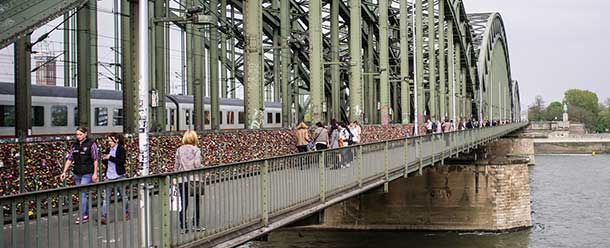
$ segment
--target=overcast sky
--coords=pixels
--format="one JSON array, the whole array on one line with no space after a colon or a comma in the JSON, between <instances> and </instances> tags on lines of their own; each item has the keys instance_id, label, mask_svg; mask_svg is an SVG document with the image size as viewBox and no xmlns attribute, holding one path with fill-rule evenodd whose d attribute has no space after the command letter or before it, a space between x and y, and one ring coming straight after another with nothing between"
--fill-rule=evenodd
<instances>
[{"instance_id":1,"label":"overcast sky","mask_svg":"<svg viewBox=\"0 0 610 248\"><path fill-rule=\"evenodd\" d=\"M536 95L541 95L547 103L557 100L562 100L564 91L574 88L590 90L597 93L601 103L610 96L610 28L603 17L603 12L610 8L610 1L606 0L464 0L467 13L482 12L498 12L502 15L507 31L512 73L512 77L520 82L521 99L523 105L528 105L532 103Z\"/></svg>"}]
</instances>

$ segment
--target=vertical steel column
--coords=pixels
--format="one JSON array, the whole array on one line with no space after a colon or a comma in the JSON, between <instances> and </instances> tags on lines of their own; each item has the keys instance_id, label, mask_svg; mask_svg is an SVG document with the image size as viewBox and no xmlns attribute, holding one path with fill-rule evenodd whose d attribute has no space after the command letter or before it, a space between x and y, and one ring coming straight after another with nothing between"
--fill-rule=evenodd
<instances>
[{"instance_id":1,"label":"vertical steel column","mask_svg":"<svg viewBox=\"0 0 610 248\"><path fill-rule=\"evenodd\" d=\"M456 96L456 103L455 107L457 110L456 116L461 120L464 116L463 105L462 86L463 80L461 61L461 45L458 43L457 47L453 46L455 47L455 77L456 91L454 92Z\"/></svg>"},{"instance_id":2,"label":"vertical steel column","mask_svg":"<svg viewBox=\"0 0 610 248\"><path fill-rule=\"evenodd\" d=\"M186 89L187 95L195 95L195 75L194 60L195 44L194 46L195 38L195 29L194 24L186 23L185 27L185 31L186 43L185 41L186 50L181 51L186 54L186 64L185 68L186 74ZM192 8L193 0L181 0L188 10L191 6ZM197 129L197 115L201 115L197 112L197 108L198 107L194 106L195 113L193 115L194 125Z\"/></svg>"},{"instance_id":3,"label":"vertical steel column","mask_svg":"<svg viewBox=\"0 0 610 248\"><path fill-rule=\"evenodd\" d=\"M77 87L78 82L77 77L78 68L77 67L77 58L78 52L77 45L78 41L77 40L78 33L77 24L76 22L78 17L74 16L70 19L70 23L71 31L70 29L71 37L71 45L70 43L72 53L70 53L71 75L70 74L71 82L71 87ZM72 12L76 11L77 10L73 10Z\"/></svg>"},{"instance_id":4,"label":"vertical steel column","mask_svg":"<svg viewBox=\"0 0 610 248\"><path fill-rule=\"evenodd\" d=\"M261 0L247 0L244 7L245 48L244 82L246 87L245 92L245 108L246 120L245 127L248 129L261 129L263 120L263 97L261 96L262 90L263 75L262 60L263 62L262 35L262 15Z\"/></svg>"},{"instance_id":5,"label":"vertical steel column","mask_svg":"<svg viewBox=\"0 0 610 248\"><path fill-rule=\"evenodd\" d=\"M180 79L181 77L181 92L183 95L187 95L187 83L186 78L187 80L186 61L186 42L187 44L186 37L186 28L180 28L181 43L181 47L180 51L181 59L180 70L181 74ZM185 6L184 0L180 0L179 2L181 11L186 11L184 6ZM184 26L188 28L188 24Z\"/></svg>"},{"instance_id":6,"label":"vertical steel column","mask_svg":"<svg viewBox=\"0 0 610 248\"><path fill-rule=\"evenodd\" d=\"M493 103L493 94L494 86L493 88L494 82L493 72L489 72L488 77L489 81L488 82L488 89L489 97L488 95L489 114L489 118L490 122L494 119L493 114L494 110ZM487 62L488 67L486 68L491 68L491 63L489 62Z\"/></svg>"},{"instance_id":7,"label":"vertical steel column","mask_svg":"<svg viewBox=\"0 0 610 248\"><path fill-rule=\"evenodd\" d=\"M299 84L300 80L299 79L300 75L299 72L300 72L299 68L301 63L299 57L297 56L293 56L293 63L294 79L292 80L292 84L293 100L295 108L295 123L299 123L300 121L300 99Z\"/></svg>"},{"instance_id":8,"label":"vertical steel column","mask_svg":"<svg viewBox=\"0 0 610 248\"><path fill-rule=\"evenodd\" d=\"M330 30L331 46L331 86L332 105L331 103L332 111L332 118L338 120L341 118L340 111L340 76L339 53L339 0L332 0L330 10L330 18L331 32Z\"/></svg>"},{"instance_id":9,"label":"vertical steel column","mask_svg":"<svg viewBox=\"0 0 610 248\"><path fill-rule=\"evenodd\" d=\"M122 68L121 73L123 100L124 119L123 124L123 133L133 133L137 131L137 120L138 110L134 103L137 102L137 96L136 91L138 83L135 80L138 69L134 59L137 55L138 48L134 38L137 37L137 25L134 24L137 19L138 12L137 8L132 8L132 3L128 0L121 0L121 63Z\"/></svg>"},{"instance_id":10,"label":"vertical steel column","mask_svg":"<svg viewBox=\"0 0 610 248\"><path fill-rule=\"evenodd\" d=\"M91 125L90 90L93 83L92 69L97 62L91 55L91 41L92 41L90 28L91 8L96 1L94 0L89 0L82 9L79 10L77 14L78 46L77 70L78 82L78 97L77 101L78 109L78 125L90 129ZM95 75L95 82L97 79L97 75Z\"/></svg>"},{"instance_id":11,"label":"vertical steel column","mask_svg":"<svg viewBox=\"0 0 610 248\"><path fill-rule=\"evenodd\" d=\"M187 70L191 79L187 82L190 86L191 91L189 92L194 96L193 119L194 127L196 131L200 131L204 130L204 104L203 99L205 95L204 67L203 63L204 49L203 26L190 24L187 24ZM193 0L187 0L187 9L193 6L194 2Z\"/></svg>"},{"instance_id":12,"label":"vertical steel column","mask_svg":"<svg viewBox=\"0 0 610 248\"><path fill-rule=\"evenodd\" d=\"M121 84L120 80L119 82L120 67L118 66L121 62L120 61L120 55L118 51L119 47L120 38L119 27L119 0L114 0L113 4L114 30L114 51L113 49L114 57L114 74L115 86L115 90L120 90Z\"/></svg>"},{"instance_id":13,"label":"vertical steel column","mask_svg":"<svg viewBox=\"0 0 610 248\"><path fill-rule=\"evenodd\" d=\"M149 34L148 0L140 0L138 3L139 16L138 17L138 45L140 52L138 55L138 63L139 67L138 76L138 102L139 124L138 129L139 151L139 161L142 175L146 177L149 173L149 147L148 142L149 120L148 116L149 102L149 94L148 90L149 78L149 67L150 63L149 56ZM151 220L149 211L150 205L148 186L144 184L140 184L139 196L144 196L139 198L141 226L141 239L143 246L151 246L151 226L149 221Z\"/></svg>"},{"instance_id":14,"label":"vertical steel column","mask_svg":"<svg viewBox=\"0 0 610 248\"><path fill-rule=\"evenodd\" d=\"M157 93L158 106L153 108L155 113L152 126L154 131L158 131L165 130L166 118L167 118L165 106L166 84L166 70L164 54L166 46L164 38L164 34L165 24L161 22L156 22L154 25L154 41L155 47L153 48L154 58L154 68L155 66L154 74L155 78L154 87ZM155 18L162 18L166 16L164 4L166 0L154 0L154 14Z\"/></svg>"},{"instance_id":15,"label":"vertical steel column","mask_svg":"<svg viewBox=\"0 0 610 248\"><path fill-rule=\"evenodd\" d=\"M235 34L232 33L230 37L231 37L230 41L231 65L230 90L231 88L230 97L231 98L236 98L236 65L235 60L236 56L235 51ZM235 8L232 4L231 7L231 19L230 24L233 25L235 24Z\"/></svg>"},{"instance_id":16,"label":"vertical steel column","mask_svg":"<svg viewBox=\"0 0 610 248\"><path fill-rule=\"evenodd\" d=\"M388 4L387 0L379 0L379 36L380 76L380 85L379 89L380 93L381 109L381 125L389 125L390 92L388 73L389 69L388 34Z\"/></svg>"},{"instance_id":17,"label":"vertical steel column","mask_svg":"<svg viewBox=\"0 0 610 248\"><path fill-rule=\"evenodd\" d=\"M445 0L439 0L439 22L438 26L439 38L439 77L440 91L439 95L440 99L440 111L439 118L443 119L447 118L447 113L446 98L447 100L446 87L447 84L446 79L446 62L445 49L446 45L445 20Z\"/></svg>"},{"instance_id":18,"label":"vertical steel column","mask_svg":"<svg viewBox=\"0 0 610 248\"><path fill-rule=\"evenodd\" d=\"M368 25L369 33L368 31L367 42L366 57L367 63L366 72L369 74L365 75L366 78L366 82L368 86L367 96L368 106L367 104L368 110L369 124L377 123L378 112L377 109L377 103L376 86L374 77L372 73L375 71L374 58L374 50L373 37L374 29L372 25ZM351 61L350 64L351 67Z\"/></svg>"},{"instance_id":19,"label":"vertical steel column","mask_svg":"<svg viewBox=\"0 0 610 248\"><path fill-rule=\"evenodd\" d=\"M323 111L322 107L325 96L324 91L322 63L322 47L321 12L321 0L310 0L309 27L309 40L310 76L310 90L311 104L312 123L316 123L320 121L324 121Z\"/></svg>"},{"instance_id":20,"label":"vertical steel column","mask_svg":"<svg viewBox=\"0 0 610 248\"><path fill-rule=\"evenodd\" d=\"M350 16L350 47L349 45L351 59L350 68L351 75L350 73L349 91L350 113L349 118L350 122L355 120L362 124L362 90L361 71L362 67L361 50L361 41L362 37L361 24L361 0L350 0L349 4ZM372 36L372 33L368 34Z\"/></svg>"},{"instance_id":21,"label":"vertical steel column","mask_svg":"<svg viewBox=\"0 0 610 248\"><path fill-rule=\"evenodd\" d=\"M273 29L273 45L272 49L273 51L273 102L280 102L281 82L280 76L281 70L281 64L280 60L281 56L281 51L282 49L280 44L281 40L280 31L281 33L281 26L280 29ZM280 0L271 0L272 4L273 13L277 15L277 13L281 23L280 3Z\"/></svg>"},{"instance_id":22,"label":"vertical steel column","mask_svg":"<svg viewBox=\"0 0 610 248\"><path fill-rule=\"evenodd\" d=\"M447 34L448 44L448 50L447 54L448 58L448 72L449 92L449 115L451 119L456 123L455 102L455 51L454 46L453 25L453 21L449 19L448 24Z\"/></svg>"},{"instance_id":23,"label":"vertical steel column","mask_svg":"<svg viewBox=\"0 0 610 248\"><path fill-rule=\"evenodd\" d=\"M70 81L70 68L71 64L70 57L71 52L70 49L70 28L69 13L65 13L63 18L66 20L63 25L63 32L64 52L63 56L64 60L64 87L69 87L71 86ZM114 66L117 67L119 66Z\"/></svg>"},{"instance_id":24,"label":"vertical steel column","mask_svg":"<svg viewBox=\"0 0 610 248\"><path fill-rule=\"evenodd\" d=\"M290 35L291 22L290 21L290 2L287 0L280 0L280 31L281 39L280 37L281 53L281 89L282 97L281 95L282 107L282 126L285 128L290 127L292 123L292 112L291 108L292 96L290 86L290 78L291 51L288 42Z\"/></svg>"},{"instance_id":25,"label":"vertical steel column","mask_svg":"<svg viewBox=\"0 0 610 248\"><path fill-rule=\"evenodd\" d=\"M209 93L211 101L211 130L218 130L220 126L219 93L218 63L218 22L217 18L218 14L218 0L210 0L210 9L211 15L213 22L211 25L208 25L210 38L209 47L209 52L208 56L209 60L210 80L210 91Z\"/></svg>"},{"instance_id":26,"label":"vertical steel column","mask_svg":"<svg viewBox=\"0 0 610 248\"><path fill-rule=\"evenodd\" d=\"M89 64L91 68L90 71L90 88L98 88L98 74L97 43L98 34L97 29L97 0L88 0L89 9L88 7L89 14L89 18L88 22L89 26L87 32L88 32L88 36L90 40L89 47L90 51L89 55L90 59L90 63ZM79 32L82 29L78 28Z\"/></svg>"},{"instance_id":27,"label":"vertical steel column","mask_svg":"<svg viewBox=\"0 0 610 248\"><path fill-rule=\"evenodd\" d=\"M408 34L409 20L408 9L408 5L409 5L407 0L400 0L400 52L401 58L400 63L401 81L401 124L408 124L410 121L411 102L410 91L410 83L408 79L410 74L409 69L409 57Z\"/></svg>"},{"instance_id":28,"label":"vertical steel column","mask_svg":"<svg viewBox=\"0 0 610 248\"><path fill-rule=\"evenodd\" d=\"M30 35L26 35L21 38L17 39L14 45L14 58L15 86L14 90L15 102L15 136L21 138L31 135L32 123L32 110L31 87L31 63L30 40ZM20 181L24 181L24 178L20 176ZM24 153L20 153L20 157L22 157Z\"/></svg>"},{"instance_id":29,"label":"vertical steel column","mask_svg":"<svg viewBox=\"0 0 610 248\"><path fill-rule=\"evenodd\" d=\"M425 100L425 94L423 84L424 61L423 50L423 0L416 0L415 13L415 69L416 77L415 75L416 101L416 120L415 122L416 128L417 131L419 129L416 127L424 122Z\"/></svg>"},{"instance_id":30,"label":"vertical steel column","mask_svg":"<svg viewBox=\"0 0 610 248\"><path fill-rule=\"evenodd\" d=\"M464 118L470 119L471 117L471 113L467 111L470 107L467 105L472 102L468 99L470 99L467 95L467 71L466 67L464 67L460 66L462 72L461 75L462 81L461 85L462 85L461 89L462 101L462 108L461 112L463 113Z\"/></svg>"},{"instance_id":31,"label":"vertical steel column","mask_svg":"<svg viewBox=\"0 0 610 248\"><path fill-rule=\"evenodd\" d=\"M429 114L430 118L434 120L437 116L437 96L436 79L437 81L436 72L436 38L435 21L434 4L434 0L427 0L428 4L428 52L429 66L428 64L429 72L429 90L430 94L429 107L430 112Z\"/></svg>"},{"instance_id":32,"label":"vertical steel column","mask_svg":"<svg viewBox=\"0 0 610 248\"><path fill-rule=\"evenodd\" d=\"M227 73L227 49L226 28L220 34L220 48L221 52L220 61L220 78L221 98L227 98L228 93L227 82L228 84ZM221 25L226 27L227 20L226 19L226 14L227 0L220 0L220 19Z\"/></svg>"}]
</instances>

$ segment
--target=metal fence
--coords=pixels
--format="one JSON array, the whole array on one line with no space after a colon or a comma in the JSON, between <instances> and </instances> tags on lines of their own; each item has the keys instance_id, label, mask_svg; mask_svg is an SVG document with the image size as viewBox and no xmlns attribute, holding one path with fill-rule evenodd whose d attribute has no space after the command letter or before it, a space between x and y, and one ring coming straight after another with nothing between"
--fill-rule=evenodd
<instances>
[{"instance_id":1,"label":"metal fence","mask_svg":"<svg viewBox=\"0 0 610 248\"><path fill-rule=\"evenodd\" d=\"M389 181L391 176L405 176L413 172L422 171L423 167L523 127L525 122L503 126L407 138L273 158L206 168L183 172L125 179L94 184L1 197L0 204L3 212L0 218L3 228L0 238L0 247L139 247L155 245L160 247L181 246L215 239L237 231L264 227L283 215L304 207L322 203L343 193L359 189L375 181L384 180ZM80 224L73 223L88 208L89 222Z\"/></svg>"}]
</instances>

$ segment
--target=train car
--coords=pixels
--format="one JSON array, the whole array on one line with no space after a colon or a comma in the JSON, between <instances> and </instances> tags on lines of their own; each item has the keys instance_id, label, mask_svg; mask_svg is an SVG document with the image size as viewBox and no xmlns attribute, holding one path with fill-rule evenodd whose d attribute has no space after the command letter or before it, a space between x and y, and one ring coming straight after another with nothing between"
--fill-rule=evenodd
<instances>
[{"instance_id":1,"label":"train car","mask_svg":"<svg viewBox=\"0 0 610 248\"><path fill-rule=\"evenodd\" d=\"M32 85L32 136L73 134L78 124L77 88L68 87ZM91 89L91 133L98 133L122 132L123 117L122 92L113 90ZM165 106L167 117L165 131L181 131L193 129L193 107L194 101L192 96L176 95L167 95L165 99ZM0 137L14 137L15 116L14 83L0 83ZM220 98L220 129L239 129L244 127L245 117L243 105L244 101L240 99L228 99ZM269 128L281 127L281 103L266 102L265 107L263 128ZM210 97L204 97L204 129L210 129Z\"/></svg>"}]
</instances>

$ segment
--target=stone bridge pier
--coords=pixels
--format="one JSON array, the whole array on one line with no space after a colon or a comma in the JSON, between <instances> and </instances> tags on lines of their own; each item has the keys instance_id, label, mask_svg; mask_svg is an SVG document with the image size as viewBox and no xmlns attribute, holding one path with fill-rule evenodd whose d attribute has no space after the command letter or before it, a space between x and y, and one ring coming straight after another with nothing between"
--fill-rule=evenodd
<instances>
[{"instance_id":1,"label":"stone bridge pier","mask_svg":"<svg viewBox=\"0 0 610 248\"><path fill-rule=\"evenodd\" d=\"M534 145L521 138L502 138L467 154L461 154L457 157L426 168L421 175L411 175L407 178L400 178L389 183L389 189L386 193L381 189L370 191L326 209L321 216L322 224L315 227L332 229L363 230L431 230L454 231L481 231L498 232L522 229L531 226L531 218L528 165L530 161L526 153ZM526 156L516 156L520 153Z\"/></svg>"}]
</instances>

